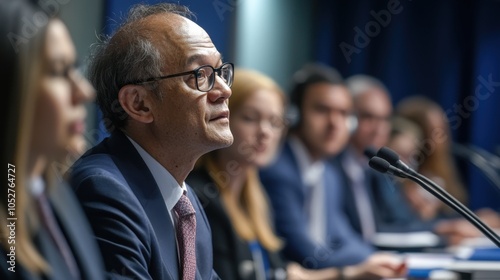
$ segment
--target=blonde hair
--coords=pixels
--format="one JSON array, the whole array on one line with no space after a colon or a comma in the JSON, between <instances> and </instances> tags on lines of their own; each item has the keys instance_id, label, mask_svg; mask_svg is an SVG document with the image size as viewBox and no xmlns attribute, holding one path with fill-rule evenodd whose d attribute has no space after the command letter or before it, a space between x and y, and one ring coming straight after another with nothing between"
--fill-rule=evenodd
<instances>
[{"instance_id":1,"label":"blonde hair","mask_svg":"<svg viewBox=\"0 0 500 280\"><path fill-rule=\"evenodd\" d=\"M235 71L235 75L233 84L231 88L232 94L230 98L229 107L229 111L238 111L246 100L250 97L256 92L260 90L267 90L275 92L279 95L282 100L284 106L286 106L287 102L286 96L280 87L270 78L259 72L253 70L245 69L241 69L237 68Z\"/></svg>"},{"instance_id":2,"label":"blonde hair","mask_svg":"<svg viewBox=\"0 0 500 280\"><path fill-rule=\"evenodd\" d=\"M17 67L18 71L14 74L16 84L8 94L16 95L17 101L17 111L9 116L14 122L12 130L14 139L12 149L7 157L9 163L15 165L16 217L16 235L15 244L17 261L30 271L37 274L50 273L50 267L38 250L33 242L33 236L38 227L38 221L27 185L29 176L27 169L30 161L30 145L33 137L32 132L36 100L38 96L37 91L41 78L44 65L44 56L46 40L46 27L39 29L36 36L30 39L29 43L21 48L18 54ZM0 227L0 235L2 239L2 245L8 252L10 247L8 243L9 231L7 227ZM5 220L7 216L7 210L6 199L1 199L0 204L0 218Z\"/></svg>"},{"instance_id":3,"label":"blonde hair","mask_svg":"<svg viewBox=\"0 0 500 280\"><path fill-rule=\"evenodd\" d=\"M268 200L262 187L258 173L257 167L247 169L245 182L242 187L240 197L235 198L226 182L214 175L225 171L216 164L217 150L204 156L198 161L197 166L204 166L215 183L219 191L223 204L226 209L233 227L240 238L246 241L258 240L264 248L270 251L276 251L282 248L282 241L277 237L272 228L269 213ZM234 83L232 86L232 96L230 97L229 108L231 112L238 111L242 107L246 100L259 90L268 90L277 93L282 99L284 107L286 103L286 98L280 87L270 78L258 72L250 70L236 69Z\"/></svg>"}]
</instances>

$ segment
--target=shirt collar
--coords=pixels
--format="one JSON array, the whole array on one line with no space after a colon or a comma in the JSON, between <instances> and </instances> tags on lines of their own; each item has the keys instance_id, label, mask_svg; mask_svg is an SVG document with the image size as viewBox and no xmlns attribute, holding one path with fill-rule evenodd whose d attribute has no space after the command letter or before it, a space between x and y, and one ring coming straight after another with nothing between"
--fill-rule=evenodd
<instances>
[{"instance_id":1,"label":"shirt collar","mask_svg":"<svg viewBox=\"0 0 500 280\"><path fill-rule=\"evenodd\" d=\"M321 180L324 169L324 162L321 160L314 162L311 158L309 153L304 145L300 139L295 136L290 136L290 145L292 150L296 157L299 167L299 169L302 175L304 183L307 185L315 184L316 181Z\"/></svg>"},{"instance_id":2,"label":"shirt collar","mask_svg":"<svg viewBox=\"0 0 500 280\"><path fill-rule=\"evenodd\" d=\"M45 190L45 183L42 177L38 176L37 177L31 178L28 183L28 187L31 194L36 197L43 193Z\"/></svg>"},{"instance_id":3,"label":"shirt collar","mask_svg":"<svg viewBox=\"0 0 500 280\"><path fill-rule=\"evenodd\" d=\"M345 155L342 161L345 168L346 173L348 174L350 178L360 179L364 179L365 171L369 169L368 161L364 157L359 157L353 147L348 147L345 151Z\"/></svg>"},{"instance_id":4,"label":"shirt collar","mask_svg":"<svg viewBox=\"0 0 500 280\"><path fill-rule=\"evenodd\" d=\"M170 212L184 193L188 194L187 193L187 189L184 181L180 186L168 170L166 169L147 152L137 143L128 136L127 137L143 159L154 178L155 181L159 188L166 205Z\"/></svg>"}]
</instances>

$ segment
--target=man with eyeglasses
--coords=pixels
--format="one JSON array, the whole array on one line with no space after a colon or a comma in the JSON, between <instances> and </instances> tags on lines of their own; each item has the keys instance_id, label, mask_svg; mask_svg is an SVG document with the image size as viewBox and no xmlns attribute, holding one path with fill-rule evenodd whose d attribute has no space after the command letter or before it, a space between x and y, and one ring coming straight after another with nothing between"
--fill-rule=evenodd
<instances>
[{"instance_id":1,"label":"man with eyeglasses","mask_svg":"<svg viewBox=\"0 0 500 280\"><path fill-rule=\"evenodd\" d=\"M345 80L354 101L354 108L358 117L358 126L351 136L349 144L340 156L332 160L335 165L346 177L344 190L345 200L344 209L353 228L366 241L370 243L376 233L382 231L391 231L412 222L411 213L400 192L389 179L371 169L368 165L368 159L364 154L365 149L372 146L376 150L387 144L390 135L392 106L388 90L380 81L372 77L359 74Z\"/></svg>"},{"instance_id":2,"label":"man with eyeglasses","mask_svg":"<svg viewBox=\"0 0 500 280\"><path fill-rule=\"evenodd\" d=\"M107 271L111 279L219 279L212 268L212 245L209 225L202 208L194 193L184 182L199 157L212 150L229 146L234 141L229 126L228 98L231 94L230 86L233 80L233 64L223 63L221 56L204 30L186 17L191 15L186 7L164 3L151 6L139 5L132 8L127 19L110 39L103 43L96 52L90 67L90 75L97 92L99 104L111 135L80 158L71 169L70 178L72 185L90 220L104 258Z\"/></svg>"},{"instance_id":3,"label":"man with eyeglasses","mask_svg":"<svg viewBox=\"0 0 500 280\"><path fill-rule=\"evenodd\" d=\"M339 172L344 175L344 211L354 231L370 244L378 232L405 232L431 230L434 222L425 222L419 219L416 214L410 208L396 182L370 168L368 164L368 159L363 153L369 146L376 150L388 144L391 131L391 125L392 105L389 92L383 83L374 77L362 74L358 74L347 78L346 83L353 98L354 109L358 118L358 126L351 136L349 146L337 157L332 159L332 163Z\"/></svg>"}]
</instances>

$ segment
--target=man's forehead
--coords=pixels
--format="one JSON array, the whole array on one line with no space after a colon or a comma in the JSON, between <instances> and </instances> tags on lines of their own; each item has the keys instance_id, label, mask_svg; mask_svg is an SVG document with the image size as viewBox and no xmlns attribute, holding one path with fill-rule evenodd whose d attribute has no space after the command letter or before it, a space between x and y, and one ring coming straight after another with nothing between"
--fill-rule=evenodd
<instances>
[{"instance_id":1,"label":"man's forehead","mask_svg":"<svg viewBox=\"0 0 500 280\"><path fill-rule=\"evenodd\" d=\"M317 103L323 103L327 102L338 105L342 103L342 106L352 107L352 99L347 89L344 85L324 83L318 83L310 87L306 93L306 97L310 102Z\"/></svg>"},{"instance_id":2,"label":"man's forehead","mask_svg":"<svg viewBox=\"0 0 500 280\"><path fill-rule=\"evenodd\" d=\"M152 37L156 37L159 38L164 37L171 40L177 40L182 39L187 41L187 43L193 43L190 41L195 41L199 38L204 38L209 37L205 30L189 19L179 15L175 14L163 13L165 14L160 14L152 15L146 18L141 22L142 28L147 32L153 32Z\"/></svg>"},{"instance_id":3,"label":"man's forehead","mask_svg":"<svg viewBox=\"0 0 500 280\"><path fill-rule=\"evenodd\" d=\"M309 93L313 93L314 95L321 96L325 96L333 94L336 95L344 95L350 98L351 100L348 90L344 85L340 84L334 84L326 82L318 82L320 83L316 83L309 85L306 89L306 94Z\"/></svg>"},{"instance_id":4,"label":"man's forehead","mask_svg":"<svg viewBox=\"0 0 500 280\"><path fill-rule=\"evenodd\" d=\"M184 17L174 14L169 14L165 15L158 15L150 16L149 20L145 23L151 28L154 33L151 38L160 48L169 52L175 52L180 63L189 64L209 58L212 59L216 58L220 60L220 55L216 49L211 39L204 29L192 21Z\"/></svg>"}]
</instances>

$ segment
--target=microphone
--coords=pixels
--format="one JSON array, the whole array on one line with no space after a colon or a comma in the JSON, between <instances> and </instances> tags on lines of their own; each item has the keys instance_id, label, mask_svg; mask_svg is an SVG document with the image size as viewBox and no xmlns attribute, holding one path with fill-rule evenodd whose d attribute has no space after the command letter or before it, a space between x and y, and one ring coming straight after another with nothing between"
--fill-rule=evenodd
<instances>
[{"instance_id":1,"label":"microphone","mask_svg":"<svg viewBox=\"0 0 500 280\"><path fill-rule=\"evenodd\" d=\"M398 177L411 179L444 203L449 206L471 223L487 237L498 247L500 248L500 237L489 227L485 224L469 209L453 197L443 189L431 180L409 168L408 166L400 164L399 156L393 151L387 148L379 154L385 156L397 165L403 166L403 170L393 165L385 159L378 156L372 157L369 162L370 167L382 173L388 173ZM405 171L406 168L412 172Z\"/></svg>"},{"instance_id":2,"label":"microphone","mask_svg":"<svg viewBox=\"0 0 500 280\"><path fill-rule=\"evenodd\" d=\"M381 173L386 173L399 177L403 178L407 178L406 174L400 169L397 168L393 166L387 161L377 156L375 156L370 159L369 164L370 167Z\"/></svg>"},{"instance_id":3,"label":"microphone","mask_svg":"<svg viewBox=\"0 0 500 280\"><path fill-rule=\"evenodd\" d=\"M398 154L389 148L387 147L383 147L377 152L377 156L387 161L392 165L406 172L413 174L417 173L403 162L404 161L401 161Z\"/></svg>"},{"instance_id":4,"label":"microphone","mask_svg":"<svg viewBox=\"0 0 500 280\"><path fill-rule=\"evenodd\" d=\"M364 155L370 159L377 155L377 151L375 147L372 146L368 146L364 151Z\"/></svg>"},{"instance_id":5,"label":"microphone","mask_svg":"<svg viewBox=\"0 0 500 280\"><path fill-rule=\"evenodd\" d=\"M392 165L416 177L430 185L434 187L438 193L442 195L459 203L461 203L455 199L451 197L451 195L444 191L444 189L431 180L417 172L411 168L402 161L401 161L399 156L396 152L391 149L387 147L383 147L377 152L377 156L388 161ZM463 204L462 206L468 210ZM471 212L473 211L468 211Z\"/></svg>"}]
</instances>

